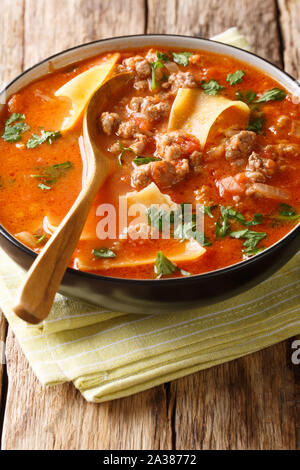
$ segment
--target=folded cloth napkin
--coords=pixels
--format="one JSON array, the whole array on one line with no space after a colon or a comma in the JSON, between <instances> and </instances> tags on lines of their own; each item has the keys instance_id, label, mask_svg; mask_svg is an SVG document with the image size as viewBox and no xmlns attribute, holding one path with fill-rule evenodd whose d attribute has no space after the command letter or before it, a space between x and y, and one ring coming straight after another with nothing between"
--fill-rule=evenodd
<instances>
[{"instance_id":1,"label":"folded cloth napkin","mask_svg":"<svg viewBox=\"0 0 300 470\"><path fill-rule=\"evenodd\" d=\"M129 395L186 375L248 354L300 333L299 304L299 267L300 253L296 256L280 271L256 287L241 295L217 304L186 313L141 315L113 312L76 300L57 295L53 308L48 318L38 326L27 325L12 312L16 292L24 277L24 272L0 249L0 305L30 364L43 385L52 385L72 381L88 401L101 402Z\"/></svg>"}]
</instances>

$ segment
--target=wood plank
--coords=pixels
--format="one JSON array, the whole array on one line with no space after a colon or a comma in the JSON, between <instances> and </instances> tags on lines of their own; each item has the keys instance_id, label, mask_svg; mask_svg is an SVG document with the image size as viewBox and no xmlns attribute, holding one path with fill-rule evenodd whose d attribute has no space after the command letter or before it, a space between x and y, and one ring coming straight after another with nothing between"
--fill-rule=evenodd
<instances>
[{"instance_id":1,"label":"wood plank","mask_svg":"<svg viewBox=\"0 0 300 470\"><path fill-rule=\"evenodd\" d=\"M299 46L300 42L300 25L299 21L300 11L300 0L279 0L280 24L282 33L284 66L285 70L299 80L300 76L299 68L300 62L300 50Z\"/></svg>"},{"instance_id":2,"label":"wood plank","mask_svg":"<svg viewBox=\"0 0 300 470\"><path fill-rule=\"evenodd\" d=\"M9 383L2 442L2 449L82 449L171 448L171 435L170 422L167 416L165 390L163 386L129 398L100 405L88 404L71 384L44 390L36 380L10 329L7 340L7 366ZM67 0L63 3L59 0L40 0L37 4L36 0L26 0L24 37L25 43L24 66L28 67L42 58L65 48L102 37L132 33L143 33L145 27L144 0L91 1ZM6 21L6 30L10 30L10 22ZM6 5L13 12L13 3ZM40 20L32 23L32 16ZM48 29L44 35L45 23ZM68 423L67 430L64 423ZM119 15L121 8L123 13Z\"/></svg>"},{"instance_id":3,"label":"wood plank","mask_svg":"<svg viewBox=\"0 0 300 470\"><path fill-rule=\"evenodd\" d=\"M145 7L144 0L93 0L66 0L62 1L56 0L49 1L45 0L25 0L25 62L26 68L46 57L67 48L80 44L107 37L144 33L145 29ZM36 21L31 21L34 15Z\"/></svg>"},{"instance_id":4,"label":"wood plank","mask_svg":"<svg viewBox=\"0 0 300 470\"><path fill-rule=\"evenodd\" d=\"M251 356L184 378L170 384L169 395L169 415L173 415L175 449L231 449L278 448L287 449L296 447L295 394L295 375L288 368L290 361L286 363L286 352L290 350L290 340ZM175 5L171 0L162 3L158 0L153 0L149 3L147 32L165 32L207 37L217 34L229 27L236 25L247 38L255 51L278 65L282 64L276 2L269 0L262 2L258 0L243 2L236 0L221 2L217 0L206 1L178 0ZM294 40L294 51L299 43L299 37L298 42ZM294 32L296 22L294 18Z\"/></svg>"},{"instance_id":5,"label":"wood plank","mask_svg":"<svg viewBox=\"0 0 300 470\"><path fill-rule=\"evenodd\" d=\"M175 417L176 439L176 446L177 450L186 449L278 449L296 449L295 414L295 404L296 396L294 371L292 370L290 340L257 353L223 365L190 376L172 383L170 393L172 399L176 401Z\"/></svg>"},{"instance_id":6,"label":"wood plank","mask_svg":"<svg viewBox=\"0 0 300 470\"><path fill-rule=\"evenodd\" d=\"M170 423L167 417L166 399L163 387L159 387L122 400L118 400L98 405L87 403L71 384L44 389L38 382L23 355L10 330L8 338L7 354L8 360L9 388L2 442L3 449L9 450L24 449L54 449L58 450L89 449L163 449L171 448L170 438L171 434Z\"/></svg>"},{"instance_id":7,"label":"wood plank","mask_svg":"<svg viewBox=\"0 0 300 470\"><path fill-rule=\"evenodd\" d=\"M300 10L300 0L278 0L279 11L280 15L279 19L282 36L282 42L284 65L284 69L298 80L300 80L300 46L299 48L300 40L300 26L299 22ZM295 392L296 408L295 413L296 435L296 448L300 450L300 367L295 364L293 368L295 379ZM298 335L297 339L300 339Z\"/></svg>"},{"instance_id":8,"label":"wood plank","mask_svg":"<svg viewBox=\"0 0 300 470\"><path fill-rule=\"evenodd\" d=\"M254 51L276 64L281 65L280 46L276 17L276 2L273 0L266 0L262 1L258 0L248 1L232 0L228 1L212 0L208 2L205 0L179 0L175 2L172 0L150 0L148 3L148 25L147 32L150 33L158 32L163 33L172 33L204 37L210 37L219 33L233 26L237 26L245 35L252 46Z\"/></svg>"},{"instance_id":9,"label":"wood plank","mask_svg":"<svg viewBox=\"0 0 300 470\"><path fill-rule=\"evenodd\" d=\"M16 0L13 5L13 8L10 0L2 0L1 4L0 23L1 38L0 47L0 55L1 59L0 66L0 88L11 80L14 76L22 71L23 59L23 26L24 4L24 0ZM5 342L6 338L7 325L4 317L0 309L0 341ZM2 396L2 382L4 369L4 365L0 363L0 400L6 398ZM2 424L0 423L0 429Z\"/></svg>"},{"instance_id":10,"label":"wood plank","mask_svg":"<svg viewBox=\"0 0 300 470\"><path fill-rule=\"evenodd\" d=\"M2 444L4 449L125 449L270 448L293 448L295 444L295 419L292 415L295 410L295 369L290 367L290 341L245 358L191 376L131 397L99 405L87 404L71 384L44 390L34 377L10 330L7 341L7 350L9 386ZM45 1L26 0L25 19L25 47L24 63L26 67L43 57L80 42L87 42L99 37L143 32L145 27L144 1L134 0L85 0ZM217 33L236 23L259 53L280 64L279 36L277 31L275 2L269 0L242 2L236 0L227 2L225 9L223 1L165 0L148 0L148 32L169 32L209 36ZM15 13L15 3L10 2L8 8ZM10 31L10 23L6 22L6 28ZM32 22L33 15L40 20ZM48 29L44 35L45 23Z\"/></svg>"}]
</instances>

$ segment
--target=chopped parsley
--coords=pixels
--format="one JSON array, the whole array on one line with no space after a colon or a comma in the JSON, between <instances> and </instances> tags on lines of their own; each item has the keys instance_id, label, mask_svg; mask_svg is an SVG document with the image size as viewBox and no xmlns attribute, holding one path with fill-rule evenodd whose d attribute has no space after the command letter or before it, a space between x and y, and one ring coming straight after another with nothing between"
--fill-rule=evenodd
<instances>
[{"instance_id":1,"label":"chopped parsley","mask_svg":"<svg viewBox=\"0 0 300 470\"><path fill-rule=\"evenodd\" d=\"M184 204L182 204L178 211L172 211L168 212L163 210L157 210L154 205L147 209L148 224L153 227L154 227L160 231L167 229L172 226L173 237L182 240L187 240L193 238L203 246L211 246L211 241L206 237L202 231L197 230L196 214L190 214L189 220L184 219L185 214L184 211Z\"/></svg>"},{"instance_id":2,"label":"chopped parsley","mask_svg":"<svg viewBox=\"0 0 300 470\"><path fill-rule=\"evenodd\" d=\"M297 211L291 206L287 204L283 203L279 205L278 210L278 214L274 216L274 219L285 222L293 222L297 221L300 217L300 214L297 214Z\"/></svg>"},{"instance_id":3,"label":"chopped parsley","mask_svg":"<svg viewBox=\"0 0 300 470\"><path fill-rule=\"evenodd\" d=\"M205 93L209 94L210 95L217 95L221 90L225 88L225 87L220 85L216 80L212 79L208 82L202 81L200 84Z\"/></svg>"},{"instance_id":4,"label":"chopped parsley","mask_svg":"<svg viewBox=\"0 0 300 470\"><path fill-rule=\"evenodd\" d=\"M226 81L232 86L242 82L243 77L245 74L245 72L241 70L237 70L236 72L228 74L226 78Z\"/></svg>"},{"instance_id":5,"label":"chopped parsley","mask_svg":"<svg viewBox=\"0 0 300 470\"><path fill-rule=\"evenodd\" d=\"M251 105L254 101L257 95L255 91L249 90L245 92L243 92L239 90L240 91L237 91L235 95L236 95L237 99L244 102L249 105Z\"/></svg>"},{"instance_id":6,"label":"chopped parsley","mask_svg":"<svg viewBox=\"0 0 300 470\"><path fill-rule=\"evenodd\" d=\"M161 161L161 159L160 158L152 157L145 157L137 156L137 157L133 159L133 163L139 166L140 165L148 164L148 163L156 161Z\"/></svg>"},{"instance_id":7,"label":"chopped parsley","mask_svg":"<svg viewBox=\"0 0 300 470\"><path fill-rule=\"evenodd\" d=\"M46 235L44 234L42 235L34 235L35 239L36 237L36 243L35 241L36 245L44 244L47 240L48 240Z\"/></svg>"},{"instance_id":8,"label":"chopped parsley","mask_svg":"<svg viewBox=\"0 0 300 470\"><path fill-rule=\"evenodd\" d=\"M119 140L118 139L118 144L121 151L117 157L119 166L122 166L123 164L123 157L126 152L130 152L136 155L136 154L131 148L123 146L122 142Z\"/></svg>"},{"instance_id":9,"label":"chopped parsley","mask_svg":"<svg viewBox=\"0 0 300 470\"><path fill-rule=\"evenodd\" d=\"M264 222L264 218L262 214L258 213L256 213L255 215L254 213L253 219L247 222L244 222L244 225L247 226L252 226L262 224Z\"/></svg>"},{"instance_id":10,"label":"chopped parsley","mask_svg":"<svg viewBox=\"0 0 300 470\"><path fill-rule=\"evenodd\" d=\"M21 139L21 135L28 130L29 130L30 127L26 124L25 119L25 114L13 113L8 119L5 123L5 126L4 131L1 137L6 141L11 143L15 143L20 141Z\"/></svg>"},{"instance_id":11,"label":"chopped parsley","mask_svg":"<svg viewBox=\"0 0 300 470\"><path fill-rule=\"evenodd\" d=\"M176 63L181 66L183 66L185 67L189 65L189 60L190 58L193 54L190 52L184 52L176 53L174 52L172 53L173 61Z\"/></svg>"},{"instance_id":12,"label":"chopped parsley","mask_svg":"<svg viewBox=\"0 0 300 470\"><path fill-rule=\"evenodd\" d=\"M154 271L158 279L162 277L163 276L167 276L176 272L178 269L177 265L175 264L171 261L164 255L162 251L158 251L160 252L157 252L156 257L154 264Z\"/></svg>"},{"instance_id":13,"label":"chopped parsley","mask_svg":"<svg viewBox=\"0 0 300 470\"><path fill-rule=\"evenodd\" d=\"M37 174L31 174L30 177L42 180L42 182L38 186L39 188L44 190L52 188L48 185L52 185L56 183L58 179L59 179L65 175L67 171L71 169L73 165L71 161L67 161L62 163L53 165L49 167L45 167L37 168L40 172Z\"/></svg>"},{"instance_id":14,"label":"chopped parsley","mask_svg":"<svg viewBox=\"0 0 300 470\"><path fill-rule=\"evenodd\" d=\"M94 249L92 250L92 254L97 258L115 258L116 256L116 254L110 249L106 247L102 247L104 248Z\"/></svg>"},{"instance_id":15,"label":"chopped parsley","mask_svg":"<svg viewBox=\"0 0 300 470\"><path fill-rule=\"evenodd\" d=\"M249 122L246 128L247 130L252 131L258 134L262 133L266 120L265 116L262 112L261 115L256 117L253 115L250 116Z\"/></svg>"},{"instance_id":16,"label":"chopped parsley","mask_svg":"<svg viewBox=\"0 0 300 470\"><path fill-rule=\"evenodd\" d=\"M286 97L286 93L284 90L275 87L267 91L259 98L254 102L259 103L263 103L271 101L281 101Z\"/></svg>"},{"instance_id":17,"label":"chopped parsley","mask_svg":"<svg viewBox=\"0 0 300 470\"><path fill-rule=\"evenodd\" d=\"M243 247L244 247L243 251L247 258L248 257L249 257L259 253L259 252L263 251L264 247L257 247L258 243L265 238L266 238L267 234L264 232L258 232L247 229L244 230L236 231L229 233L232 238L240 239L244 239Z\"/></svg>"},{"instance_id":18,"label":"chopped parsley","mask_svg":"<svg viewBox=\"0 0 300 470\"><path fill-rule=\"evenodd\" d=\"M52 144L54 140L58 139L61 135L60 131L48 131L42 130L40 135L36 134L32 134L32 137L28 140L26 144L27 148L32 149L46 142L50 144Z\"/></svg>"}]
</instances>

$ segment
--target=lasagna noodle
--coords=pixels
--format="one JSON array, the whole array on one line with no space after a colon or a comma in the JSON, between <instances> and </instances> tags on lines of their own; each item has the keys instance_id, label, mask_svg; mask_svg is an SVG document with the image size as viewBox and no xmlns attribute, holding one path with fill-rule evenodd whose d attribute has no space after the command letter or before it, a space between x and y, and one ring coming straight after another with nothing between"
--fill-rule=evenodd
<instances>
[{"instance_id":1,"label":"lasagna noodle","mask_svg":"<svg viewBox=\"0 0 300 470\"><path fill-rule=\"evenodd\" d=\"M178 130L182 130L189 134L191 134L198 138L202 147L204 147L209 135L217 120L219 124L218 128L226 127L230 127L238 124L240 128L245 127L249 119L250 109L246 104L240 101L233 101L221 96L217 96L209 95L199 89L185 88L180 88L174 101L171 111L168 125L169 131ZM224 117L224 122L219 120Z\"/></svg>"},{"instance_id":2,"label":"lasagna noodle","mask_svg":"<svg viewBox=\"0 0 300 470\"><path fill-rule=\"evenodd\" d=\"M120 56L120 53L115 53L110 59L85 71L68 82L55 92L55 96L60 97L62 96L70 99L72 103L72 107L70 115L64 119L61 130L66 131L73 127L81 116L88 103L95 91L99 88L112 72L116 63Z\"/></svg>"}]
</instances>

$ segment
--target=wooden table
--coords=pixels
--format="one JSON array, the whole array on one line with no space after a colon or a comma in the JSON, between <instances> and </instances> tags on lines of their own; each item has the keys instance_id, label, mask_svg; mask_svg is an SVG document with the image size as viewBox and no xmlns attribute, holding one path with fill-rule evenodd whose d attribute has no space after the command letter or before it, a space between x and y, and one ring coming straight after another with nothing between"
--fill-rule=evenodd
<instances>
[{"instance_id":1,"label":"wooden table","mask_svg":"<svg viewBox=\"0 0 300 470\"><path fill-rule=\"evenodd\" d=\"M3 317L0 323L0 339L6 339L7 355L7 368L0 370L2 442L2 449L236 449L294 449L300 446L300 413L299 390L300 366L292 365L292 339L252 355L155 388L128 398L99 405L87 404L73 386L66 385L44 390L38 383ZM244 33L257 53L267 58L297 77L300 64L300 0L68 0L0 0L0 18L1 44L0 79L7 81L42 58L66 48L100 38L138 33L175 33L209 37L235 25Z\"/></svg>"}]
</instances>

